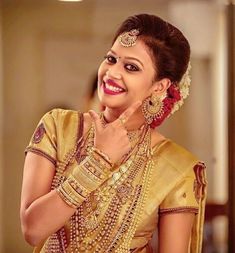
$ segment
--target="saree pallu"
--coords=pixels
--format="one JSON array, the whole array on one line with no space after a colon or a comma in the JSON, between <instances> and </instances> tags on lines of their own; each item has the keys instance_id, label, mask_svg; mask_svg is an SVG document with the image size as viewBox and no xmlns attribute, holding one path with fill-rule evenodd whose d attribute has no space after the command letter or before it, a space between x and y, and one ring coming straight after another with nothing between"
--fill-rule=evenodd
<instances>
[{"instance_id":1,"label":"saree pallu","mask_svg":"<svg viewBox=\"0 0 235 253\"><path fill-rule=\"evenodd\" d=\"M206 192L206 188L205 165L201 162L191 153L167 138L152 148L148 163L140 174L136 176L134 184L136 189L139 187L142 188L140 198L136 203L141 202L141 208L135 212L136 215L129 216L127 227L125 217L130 205L122 205L115 227L114 235L110 237L109 244L102 252L129 252L148 253L153 252L150 242L154 232L157 228L159 219L162 215L166 215L171 213L190 212L195 213L195 219L191 235L189 253L201 253L204 216ZM83 117L82 113L70 110L54 109L43 116L38 125L25 152L33 152L46 158L55 165L55 177L52 184L52 189L56 188L67 178L74 166L79 166L79 158L81 155L79 152L79 146L83 130ZM34 249L34 253L51 253L72 252L70 239L71 237L70 230L72 219L70 219L61 230L52 235ZM142 179L145 172L148 188ZM72 162L67 160L73 156ZM116 245L112 249L111 244ZM83 252L95 252L94 250ZM115 241L118 236L120 240ZM133 202L130 198L129 203Z\"/></svg>"}]
</instances>

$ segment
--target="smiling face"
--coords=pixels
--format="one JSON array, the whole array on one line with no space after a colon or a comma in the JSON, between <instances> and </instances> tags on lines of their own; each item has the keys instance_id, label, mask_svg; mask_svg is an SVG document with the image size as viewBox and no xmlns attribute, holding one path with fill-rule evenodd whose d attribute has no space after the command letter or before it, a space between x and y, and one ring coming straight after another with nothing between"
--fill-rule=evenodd
<instances>
[{"instance_id":1,"label":"smiling face","mask_svg":"<svg viewBox=\"0 0 235 253\"><path fill-rule=\"evenodd\" d=\"M144 43L138 38L135 46L129 47L125 47L120 44L118 40L114 43L112 47L101 64L98 71L98 95L101 102L104 106L111 108L116 108L124 110L136 101L140 100L142 101L152 93L154 89L154 83L155 71L152 59L148 50Z\"/></svg>"}]
</instances>

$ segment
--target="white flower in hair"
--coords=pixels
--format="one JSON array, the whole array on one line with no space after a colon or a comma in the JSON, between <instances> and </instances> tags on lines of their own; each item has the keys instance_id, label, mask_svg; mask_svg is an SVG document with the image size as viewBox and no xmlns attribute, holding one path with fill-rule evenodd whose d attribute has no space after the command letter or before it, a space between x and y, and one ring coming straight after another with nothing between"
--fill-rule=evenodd
<instances>
[{"instance_id":1,"label":"white flower in hair","mask_svg":"<svg viewBox=\"0 0 235 253\"><path fill-rule=\"evenodd\" d=\"M191 82L190 74L189 74L191 67L190 61L187 68L187 69L181 80L178 85L181 97L181 99L179 101L175 103L173 108L170 114L171 115L177 111L183 105L184 101L189 95L189 89Z\"/></svg>"}]
</instances>

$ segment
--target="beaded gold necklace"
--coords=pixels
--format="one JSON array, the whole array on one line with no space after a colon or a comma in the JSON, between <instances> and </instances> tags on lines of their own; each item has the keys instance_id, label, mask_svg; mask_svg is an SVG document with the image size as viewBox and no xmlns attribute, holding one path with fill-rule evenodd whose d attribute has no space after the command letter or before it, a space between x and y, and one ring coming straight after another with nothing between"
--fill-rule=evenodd
<instances>
[{"instance_id":1,"label":"beaded gold necklace","mask_svg":"<svg viewBox=\"0 0 235 253\"><path fill-rule=\"evenodd\" d=\"M69 242L63 227L56 233L52 235L47 246L45 252L84 252L88 253L93 252L99 253L106 252L114 252L123 253L129 252L130 244L135 232L145 203L150 181L152 168L151 163L151 142L150 129L147 125L142 128L137 142L131 153L120 166L115 169L109 179L89 196L76 211L69 221L70 226L69 231ZM83 159L82 156L87 154L89 150L94 144L94 127L90 127L87 137L82 146L83 152L79 159ZM63 168L68 163L77 152L75 147L67 156L67 161L62 162ZM62 175L57 184L66 179Z\"/></svg>"},{"instance_id":2,"label":"beaded gold necklace","mask_svg":"<svg viewBox=\"0 0 235 253\"><path fill-rule=\"evenodd\" d=\"M141 171L143 173L148 161L150 153L150 130L147 126L143 128L137 143L138 148L132 152L130 156L112 175L103 185L89 196L77 210L71 218L70 225L70 246L71 252L114 252L114 249L117 250L116 246L122 242L120 240L122 236L128 232L132 235L130 229L134 230L132 225L131 227L125 231L118 222L119 217L124 210L126 219L124 225L130 223L132 218L133 218L138 205L138 201L141 197L142 189L143 185L133 185L133 181ZM92 145L93 147L94 135L94 128L92 127L89 132L85 147L87 153ZM114 242L116 241L115 247L111 246Z\"/></svg>"}]
</instances>

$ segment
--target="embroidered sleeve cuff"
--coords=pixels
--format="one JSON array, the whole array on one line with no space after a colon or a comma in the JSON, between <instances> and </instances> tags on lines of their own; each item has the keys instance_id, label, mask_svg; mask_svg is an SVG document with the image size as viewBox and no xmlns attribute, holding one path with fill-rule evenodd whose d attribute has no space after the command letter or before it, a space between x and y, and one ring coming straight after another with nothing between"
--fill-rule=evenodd
<instances>
[{"instance_id":1,"label":"embroidered sleeve cuff","mask_svg":"<svg viewBox=\"0 0 235 253\"><path fill-rule=\"evenodd\" d=\"M54 164L55 166L56 164L56 159L55 159L44 151L38 148L33 147L29 146L25 149L25 154L26 156L27 152L31 152L44 157Z\"/></svg>"},{"instance_id":2,"label":"embroidered sleeve cuff","mask_svg":"<svg viewBox=\"0 0 235 253\"><path fill-rule=\"evenodd\" d=\"M184 207L169 208L161 209L159 210L159 214L162 215L170 214L175 213L193 213L197 214L199 209L198 207L188 206L186 206Z\"/></svg>"}]
</instances>

